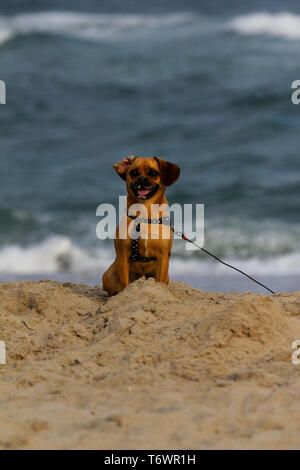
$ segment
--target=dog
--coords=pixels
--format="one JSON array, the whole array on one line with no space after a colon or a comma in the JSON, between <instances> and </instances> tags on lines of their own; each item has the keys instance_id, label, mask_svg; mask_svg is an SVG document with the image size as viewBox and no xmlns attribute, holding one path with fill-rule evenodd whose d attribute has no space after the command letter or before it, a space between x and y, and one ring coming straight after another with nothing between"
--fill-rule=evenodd
<instances>
[{"instance_id":1,"label":"dog","mask_svg":"<svg viewBox=\"0 0 300 470\"><path fill-rule=\"evenodd\" d=\"M176 182L180 175L180 168L175 164L158 157L144 158L132 155L121 160L113 166L118 175L126 182L127 194L127 211L116 231L115 245L116 259L104 274L102 279L103 285L103 290L107 291L109 296L116 295L132 282L141 277L153 277L159 282L169 284L169 261L172 244L172 233L168 218L167 203L165 196L166 188ZM133 207L138 207L137 216L129 212ZM154 219L153 215L153 207L158 208ZM149 237L149 231L155 232L155 236ZM131 235L135 231L136 239Z\"/></svg>"}]
</instances>

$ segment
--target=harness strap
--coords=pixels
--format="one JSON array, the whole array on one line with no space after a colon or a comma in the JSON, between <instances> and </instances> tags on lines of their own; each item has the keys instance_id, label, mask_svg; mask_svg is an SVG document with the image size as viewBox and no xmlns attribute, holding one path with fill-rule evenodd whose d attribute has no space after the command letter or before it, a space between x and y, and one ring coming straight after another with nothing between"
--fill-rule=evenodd
<instances>
[{"instance_id":1,"label":"harness strap","mask_svg":"<svg viewBox=\"0 0 300 470\"><path fill-rule=\"evenodd\" d=\"M135 228L136 232L140 232L140 225L141 223L156 224L169 224L170 220L168 216L165 216L161 218L157 219L150 219L140 218L136 216L130 215L127 211L127 216L133 220L134 220L135 224ZM140 255L138 247L138 239L133 239L132 242L132 250L130 258L130 261L137 262L150 262L155 260L157 258L153 257L145 257L141 255Z\"/></svg>"},{"instance_id":2,"label":"harness strap","mask_svg":"<svg viewBox=\"0 0 300 470\"><path fill-rule=\"evenodd\" d=\"M167 216L163 216L162 218L156 219L150 219L142 218L132 215L127 212L127 216L133 220L138 220L139 222L139 223L158 224L168 224L169 226L170 218Z\"/></svg>"}]
</instances>

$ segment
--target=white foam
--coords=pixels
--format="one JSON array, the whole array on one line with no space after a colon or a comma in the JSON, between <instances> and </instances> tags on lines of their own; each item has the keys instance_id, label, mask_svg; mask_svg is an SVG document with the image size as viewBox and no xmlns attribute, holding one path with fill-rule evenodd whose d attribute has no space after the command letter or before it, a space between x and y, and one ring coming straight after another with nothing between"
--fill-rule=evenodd
<instances>
[{"instance_id":1,"label":"white foam","mask_svg":"<svg viewBox=\"0 0 300 470\"><path fill-rule=\"evenodd\" d=\"M176 13L155 15L137 14L91 14L67 11L53 11L49 12L42 12L22 14L9 17L0 17L0 43L5 41L12 37L22 34L37 33L35 32L66 35L78 38L93 39L114 39L123 38L139 31L143 33L148 30L177 26L192 22L195 16L188 13Z\"/></svg>"},{"instance_id":2,"label":"white foam","mask_svg":"<svg viewBox=\"0 0 300 470\"><path fill-rule=\"evenodd\" d=\"M264 35L281 37L289 39L295 39L300 38L300 15L287 12L277 13L257 12L237 17L230 22L230 28L243 35Z\"/></svg>"},{"instance_id":3,"label":"white foam","mask_svg":"<svg viewBox=\"0 0 300 470\"><path fill-rule=\"evenodd\" d=\"M14 35L13 29L11 27L9 23L10 22L4 19L6 18L0 18L0 45L4 43L13 37Z\"/></svg>"},{"instance_id":4,"label":"white foam","mask_svg":"<svg viewBox=\"0 0 300 470\"><path fill-rule=\"evenodd\" d=\"M54 235L37 244L24 247L17 245L11 245L3 246L0 250L0 273L23 274L53 274L61 272L86 273L103 272L111 264L115 255L112 247L104 246L99 240L99 248L89 249L84 249L73 243L71 239L67 237ZM230 258L224 257L223 259L250 274L300 274L300 251L288 254L264 258L253 257L248 259ZM206 255L201 256L190 253L184 257L172 256L170 264L170 272L172 276L176 275L233 275L232 270L212 260Z\"/></svg>"},{"instance_id":5,"label":"white foam","mask_svg":"<svg viewBox=\"0 0 300 470\"><path fill-rule=\"evenodd\" d=\"M0 253L0 272L22 274L47 273L56 273L61 271L82 272L94 271L107 265L112 257L112 253L107 250L101 250L97 253L82 249L73 243L70 238L61 236L52 236L37 244L24 247L17 245L8 245L1 248Z\"/></svg>"},{"instance_id":6,"label":"white foam","mask_svg":"<svg viewBox=\"0 0 300 470\"><path fill-rule=\"evenodd\" d=\"M205 232L204 243L206 248L229 258L234 259L249 259L255 256L265 258L275 257L298 251L300 244L300 224L291 224L287 225L282 222L269 220L259 221L242 221L238 218L234 217L219 218L214 219L208 219L205 223ZM181 241L175 241L173 248L173 252L181 256L186 255L185 250L185 244ZM188 233L185 226L183 232Z\"/></svg>"},{"instance_id":7,"label":"white foam","mask_svg":"<svg viewBox=\"0 0 300 470\"><path fill-rule=\"evenodd\" d=\"M150 14L98 14L69 11L51 11L47 12L39 12L0 17L0 45L12 38L22 34L43 33L68 36L76 38L95 40L124 40L140 33L144 35L148 31L151 35L153 30L162 31L172 27L177 34L179 27L188 25L187 31L200 33L207 30L222 31L229 29L243 35L260 35L277 36L291 39L300 38L300 16L289 12L276 13L256 12L236 17L228 23L202 17L190 12L176 12L156 15ZM190 27L195 24L195 28Z\"/></svg>"}]
</instances>

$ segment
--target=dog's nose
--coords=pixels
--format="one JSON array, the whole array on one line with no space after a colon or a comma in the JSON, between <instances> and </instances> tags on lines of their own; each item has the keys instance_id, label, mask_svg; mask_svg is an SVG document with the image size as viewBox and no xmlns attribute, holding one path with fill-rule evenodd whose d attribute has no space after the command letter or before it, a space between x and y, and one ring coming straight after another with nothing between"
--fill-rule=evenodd
<instances>
[{"instance_id":1,"label":"dog's nose","mask_svg":"<svg viewBox=\"0 0 300 470\"><path fill-rule=\"evenodd\" d=\"M145 184L149 183L149 181L147 177L140 175L142 176L139 176L138 180L137 178L138 183Z\"/></svg>"}]
</instances>

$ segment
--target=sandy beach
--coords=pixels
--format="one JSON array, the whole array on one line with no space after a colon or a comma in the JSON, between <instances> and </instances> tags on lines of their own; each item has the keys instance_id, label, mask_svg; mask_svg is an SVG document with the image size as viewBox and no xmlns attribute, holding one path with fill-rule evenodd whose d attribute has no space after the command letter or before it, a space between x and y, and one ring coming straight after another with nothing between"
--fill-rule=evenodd
<instances>
[{"instance_id":1,"label":"sandy beach","mask_svg":"<svg viewBox=\"0 0 300 470\"><path fill-rule=\"evenodd\" d=\"M0 285L0 339L6 343L7 364L0 367L0 449L7 449L282 449L300 448L300 407L298 399L300 382L300 367L291 362L292 342L300 338L300 292L270 296L251 293L208 293L178 282L166 286L151 280L138 280L117 296L109 299L99 287L44 281L13 282Z\"/></svg>"}]
</instances>

